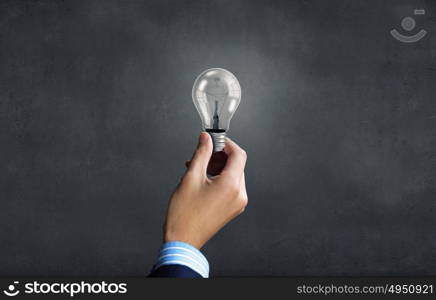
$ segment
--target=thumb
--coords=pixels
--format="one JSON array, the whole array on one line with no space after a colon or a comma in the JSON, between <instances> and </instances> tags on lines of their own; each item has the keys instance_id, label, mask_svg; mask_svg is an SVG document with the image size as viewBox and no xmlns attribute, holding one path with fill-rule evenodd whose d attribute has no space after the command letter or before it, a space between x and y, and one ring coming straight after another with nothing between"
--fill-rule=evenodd
<instances>
[{"instance_id":1,"label":"thumb","mask_svg":"<svg viewBox=\"0 0 436 300\"><path fill-rule=\"evenodd\" d=\"M187 171L200 172L198 173L206 174L209 161L211 157L213 148L212 141L210 135L205 132L202 132L199 137L199 140L197 148L192 158Z\"/></svg>"}]
</instances>

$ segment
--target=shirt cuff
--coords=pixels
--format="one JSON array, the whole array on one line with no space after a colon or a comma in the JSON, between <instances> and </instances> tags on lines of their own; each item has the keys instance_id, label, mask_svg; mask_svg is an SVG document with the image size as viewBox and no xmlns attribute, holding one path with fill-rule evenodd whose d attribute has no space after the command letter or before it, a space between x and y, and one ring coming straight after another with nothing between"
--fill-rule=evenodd
<instances>
[{"instance_id":1,"label":"shirt cuff","mask_svg":"<svg viewBox=\"0 0 436 300\"><path fill-rule=\"evenodd\" d=\"M186 243L177 241L169 242L163 244L160 250L157 262L153 269L155 270L162 266L167 265L182 265L188 267L199 274L204 278L209 278L209 265L207 260L204 256L199 250L192 246Z\"/></svg>"}]
</instances>

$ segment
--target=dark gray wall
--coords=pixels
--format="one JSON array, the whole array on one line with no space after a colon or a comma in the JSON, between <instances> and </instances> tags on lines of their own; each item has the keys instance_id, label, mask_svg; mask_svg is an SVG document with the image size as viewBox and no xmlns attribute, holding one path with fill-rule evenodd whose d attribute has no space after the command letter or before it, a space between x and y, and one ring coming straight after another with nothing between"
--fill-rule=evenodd
<instances>
[{"instance_id":1,"label":"dark gray wall","mask_svg":"<svg viewBox=\"0 0 436 300\"><path fill-rule=\"evenodd\" d=\"M436 1L367 0L317 1L160 1L0 1L0 275L146 275L154 260L161 240L161 227L168 198L184 169L184 161L190 157L200 130L200 121L191 100L191 88L196 76L207 67L222 67L231 70L240 80L243 97L241 105L234 118L230 134L250 154L246 173L250 204L245 213L216 236L204 249L215 275L436 275L436 96ZM401 31L400 20L409 15L417 19L417 28L429 30L427 37L415 44L403 44L393 39L388 32L394 27ZM427 16L413 16L413 8L426 8Z\"/></svg>"}]
</instances>

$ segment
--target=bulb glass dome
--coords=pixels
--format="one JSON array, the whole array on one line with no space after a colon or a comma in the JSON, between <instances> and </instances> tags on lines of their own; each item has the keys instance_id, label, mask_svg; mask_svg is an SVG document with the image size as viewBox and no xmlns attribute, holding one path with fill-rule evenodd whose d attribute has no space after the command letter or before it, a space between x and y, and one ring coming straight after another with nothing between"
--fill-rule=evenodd
<instances>
[{"instance_id":1,"label":"bulb glass dome","mask_svg":"<svg viewBox=\"0 0 436 300\"><path fill-rule=\"evenodd\" d=\"M209 132L225 132L229 129L230 121L240 102L241 98L241 90L240 85L236 77L230 72L224 69L218 68L213 68L205 71L200 74L195 81L192 92L193 101L201 118L205 130Z\"/></svg>"}]
</instances>

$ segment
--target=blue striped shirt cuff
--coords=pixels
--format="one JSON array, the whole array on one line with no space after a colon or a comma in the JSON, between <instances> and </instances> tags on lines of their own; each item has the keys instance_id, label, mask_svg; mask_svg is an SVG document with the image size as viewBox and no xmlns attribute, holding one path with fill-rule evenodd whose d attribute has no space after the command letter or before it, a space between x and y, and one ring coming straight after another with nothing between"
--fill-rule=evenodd
<instances>
[{"instance_id":1,"label":"blue striped shirt cuff","mask_svg":"<svg viewBox=\"0 0 436 300\"><path fill-rule=\"evenodd\" d=\"M155 270L162 266L167 265L183 265L191 269L199 274L204 278L209 278L209 265L207 260L204 256L199 250L192 246L186 243L177 241L172 242L168 242L163 244L160 250L157 263L155 264L154 269Z\"/></svg>"}]
</instances>

